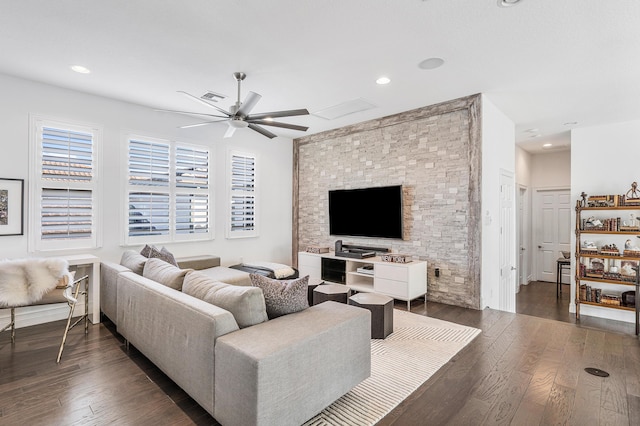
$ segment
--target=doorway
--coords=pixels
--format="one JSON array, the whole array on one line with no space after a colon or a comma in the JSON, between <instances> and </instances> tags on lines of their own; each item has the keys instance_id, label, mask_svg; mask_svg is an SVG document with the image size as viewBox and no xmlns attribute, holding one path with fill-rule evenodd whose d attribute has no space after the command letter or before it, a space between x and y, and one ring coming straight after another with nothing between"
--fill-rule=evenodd
<instances>
[{"instance_id":1,"label":"doorway","mask_svg":"<svg viewBox=\"0 0 640 426\"><path fill-rule=\"evenodd\" d=\"M554 189L552 190L537 190L535 196L533 210L534 241L537 250L534 256L534 276L537 281L556 282L557 264L558 258L562 257L561 251L571 251L571 197L569 189ZM569 283L569 271L565 269L561 278L564 283Z\"/></svg>"},{"instance_id":2,"label":"doorway","mask_svg":"<svg viewBox=\"0 0 640 426\"><path fill-rule=\"evenodd\" d=\"M518 259L517 267L518 273L518 280L516 288L516 292L519 292L520 286L525 285L529 282L529 265L528 258L529 236L530 230L528 209L529 205L528 198L528 190L526 186L520 185L518 187L517 212L517 222L516 226L517 230L517 242L516 246L518 251L517 255Z\"/></svg>"}]
</instances>

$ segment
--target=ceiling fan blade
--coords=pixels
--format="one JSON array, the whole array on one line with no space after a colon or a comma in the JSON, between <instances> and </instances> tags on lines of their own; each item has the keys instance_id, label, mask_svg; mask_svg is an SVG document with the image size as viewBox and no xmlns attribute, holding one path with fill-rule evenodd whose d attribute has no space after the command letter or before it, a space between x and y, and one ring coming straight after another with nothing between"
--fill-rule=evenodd
<instances>
[{"instance_id":1,"label":"ceiling fan blade","mask_svg":"<svg viewBox=\"0 0 640 426\"><path fill-rule=\"evenodd\" d=\"M223 137L224 138L228 138L232 137L236 129L235 127L229 126Z\"/></svg>"},{"instance_id":2,"label":"ceiling fan blade","mask_svg":"<svg viewBox=\"0 0 640 426\"><path fill-rule=\"evenodd\" d=\"M202 126L223 121L228 121L228 118L223 118L219 120L208 121L199 123L198 123L187 125L179 126L178 128L184 129L186 128L190 128Z\"/></svg>"},{"instance_id":3,"label":"ceiling fan blade","mask_svg":"<svg viewBox=\"0 0 640 426\"><path fill-rule=\"evenodd\" d=\"M244 100L236 114L244 117L248 115L249 113L255 106L262 96L254 92L249 92Z\"/></svg>"},{"instance_id":4,"label":"ceiling fan blade","mask_svg":"<svg viewBox=\"0 0 640 426\"><path fill-rule=\"evenodd\" d=\"M160 109L156 109L153 111L172 113L185 115L194 116L214 117L225 118L229 118L221 115L209 114L193 112L182 111L170 110Z\"/></svg>"},{"instance_id":5,"label":"ceiling fan blade","mask_svg":"<svg viewBox=\"0 0 640 426\"><path fill-rule=\"evenodd\" d=\"M188 93L183 91L178 91L178 93L182 93L188 97L193 99L203 104L216 109L224 114L228 117L232 116L231 115L230 113L219 107L206 101Z\"/></svg>"},{"instance_id":6,"label":"ceiling fan blade","mask_svg":"<svg viewBox=\"0 0 640 426\"><path fill-rule=\"evenodd\" d=\"M257 119L274 118L294 116L303 115L308 115L309 113L307 109L299 109L295 110L290 110L278 111L262 113L255 114L245 117L248 119Z\"/></svg>"},{"instance_id":7,"label":"ceiling fan blade","mask_svg":"<svg viewBox=\"0 0 640 426\"><path fill-rule=\"evenodd\" d=\"M257 120L251 119L247 121L250 123L271 126L285 128L295 130L303 131L307 131L309 127L285 123L278 122L267 120Z\"/></svg>"},{"instance_id":8,"label":"ceiling fan blade","mask_svg":"<svg viewBox=\"0 0 640 426\"><path fill-rule=\"evenodd\" d=\"M271 139L277 137L275 134L255 124L249 123L248 127L253 130Z\"/></svg>"}]
</instances>

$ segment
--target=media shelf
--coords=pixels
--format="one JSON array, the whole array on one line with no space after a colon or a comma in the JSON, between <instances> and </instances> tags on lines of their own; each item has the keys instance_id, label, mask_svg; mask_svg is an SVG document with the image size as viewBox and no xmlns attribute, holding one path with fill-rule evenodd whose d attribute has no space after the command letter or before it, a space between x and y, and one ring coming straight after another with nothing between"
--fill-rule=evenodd
<instances>
[{"instance_id":1,"label":"media shelf","mask_svg":"<svg viewBox=\"0 0 640 426\"><path fill-rule=\"evenodd\" d=\"M407 302L407 308L410 309L410 302L421 297L426 297L427 289L427 261L415 261L404 264L400 263L384 262L378 256L361 259L338 257L332 252L320 254L301 252L298 255L298 267L301 276L305 275L331 283L344 284L355 291L364 292L373 292L386 295ZM373 274L359 272L358 269L368 267L373 268Z\"/></svg>"}]
</instances>

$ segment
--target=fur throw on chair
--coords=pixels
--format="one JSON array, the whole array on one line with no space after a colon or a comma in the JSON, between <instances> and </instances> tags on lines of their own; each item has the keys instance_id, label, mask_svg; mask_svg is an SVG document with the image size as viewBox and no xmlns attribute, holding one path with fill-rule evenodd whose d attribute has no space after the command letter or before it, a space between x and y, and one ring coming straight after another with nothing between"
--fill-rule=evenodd
<instances>
[{"instance_id":1,"label":"fur throw on chair","mask_svg":"<svg viewBox=\"0 0 640 426\"><path fill-rule=\"evenodd\" d=\"M36 258L32 259L0 260L0 308L7 307L25 306L40 301L44 295L55 288L61 280L69 280L68 261L58 258Z\"/></svg>"}]
</instances>

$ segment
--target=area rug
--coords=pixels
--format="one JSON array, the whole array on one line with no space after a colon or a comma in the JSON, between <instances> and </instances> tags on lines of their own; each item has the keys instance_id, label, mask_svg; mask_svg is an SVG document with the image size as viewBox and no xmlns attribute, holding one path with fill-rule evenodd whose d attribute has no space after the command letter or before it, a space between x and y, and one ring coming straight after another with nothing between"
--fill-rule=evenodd
<instances>
[{"instance_id":1,"label":"area rug","mask_svg":"<svg viewBox=\"0 0 640 426\"><path fill-rule=\"evenodd\" d=\"M372 339L371 343L372 363L371 376L306 423L305 426L314 426L343 425L356 426L373 425L390 412L436 372L480 333L478 329L394 309L394 332L385 339Z\"/></svg>"}]
</instances>

